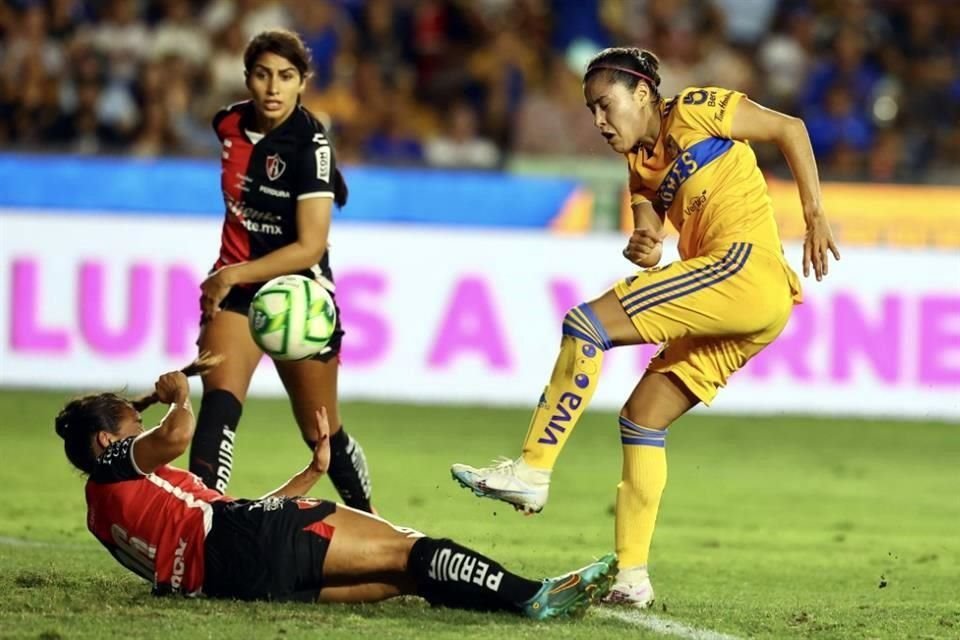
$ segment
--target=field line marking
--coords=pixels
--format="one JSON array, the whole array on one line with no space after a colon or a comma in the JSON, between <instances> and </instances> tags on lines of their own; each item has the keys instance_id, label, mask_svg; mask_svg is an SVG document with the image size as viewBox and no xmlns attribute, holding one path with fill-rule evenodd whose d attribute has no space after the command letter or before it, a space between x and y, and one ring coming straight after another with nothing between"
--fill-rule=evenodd
<instances>
[{"instance_id":1,"label":"field line marking","mask_svg":"<svg viewBox=\"0 0 960 640\"><path fill-rule=\"evenodd\" d=\"M701 629L650 613L639 611L628 611L605 608L597 608L593 610L594 614L610 619L615 619L665 635L691 640L740 640L738 637L706 629Z\"/></svg>"}]
</instances>

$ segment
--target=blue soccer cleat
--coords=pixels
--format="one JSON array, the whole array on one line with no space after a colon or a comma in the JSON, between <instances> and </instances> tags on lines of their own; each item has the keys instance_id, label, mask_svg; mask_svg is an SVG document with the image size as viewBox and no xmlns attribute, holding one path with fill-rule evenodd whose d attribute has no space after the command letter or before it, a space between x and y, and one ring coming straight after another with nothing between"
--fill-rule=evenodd
<instances>
[{"instance_id":1,"label":"blue soccer cleat","mask_svg":"<svg viewBox=\"0 0 960 640\"><path fill-rule=\"evenodd\" d=\"M573 617L583 615L589 606L598 602L607 595L615 579L617 568L616 555L611 553L604 556L597 561L571 573L555 578L544 580L543 586L534 597L523 605L523 612L527 617L537 620L543 620L567 616Z\"/></svg>"}]
</instances>

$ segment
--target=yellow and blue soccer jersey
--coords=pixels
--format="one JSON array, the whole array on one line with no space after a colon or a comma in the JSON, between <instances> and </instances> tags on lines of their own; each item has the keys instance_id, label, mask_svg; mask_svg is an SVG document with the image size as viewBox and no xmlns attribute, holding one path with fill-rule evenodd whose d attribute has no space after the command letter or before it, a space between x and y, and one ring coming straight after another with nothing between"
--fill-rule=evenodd
<instances>
[{"instance_id":1,"label":"yellow and blue soccer jersey","mask_svg":"<svg viewBox=\"0 0 960 640\"><path fill-rule=\"evenodd\" d=\"M800 281L785 261L767 187L753 151L746 142L732 139L732 120L744 94L726 88L690 88L662 105L662 131L651 153L642 148L627 155L632 203L650 202L659 214L668 218L680 233L679 252L682 260L657 268L644 270L617 283L613 289L644 342L665 344L648 369L677 376L699 398L708 405L730 376L779 335L789 319L792 307L801 300Z\"/></svg>"},{"instance_id":2,"label":"yellow and blue soccer jersey","mask_svg":"<svg viewBox=\"0 0 960 640\"><path fill-rule=\"evenodd\" d=\"M758 166L755 154L747 142L731 139L733 115L745 94L736 91L713 87L687 89L673 99L662 102L663 128L652 154L641 148L638 153L627 153L632 203L650 201L659 213L666 216L680 233L679 250L682 259L700 256L735 242L748 242L778 253L783 253L765 180Z\"/></svg>"}]
</instances>

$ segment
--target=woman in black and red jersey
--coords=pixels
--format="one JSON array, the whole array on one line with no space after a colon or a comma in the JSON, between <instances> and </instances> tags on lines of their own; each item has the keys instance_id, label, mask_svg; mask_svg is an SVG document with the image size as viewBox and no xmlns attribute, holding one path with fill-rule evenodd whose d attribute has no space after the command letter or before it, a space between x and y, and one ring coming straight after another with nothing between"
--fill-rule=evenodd
<instances>
[{"instance_id":1,"label":"woman in black and red jersey","mask_svg":"<svg viewBox=\"0 0 960 640\"><path fill-rule=\"evenodd\" d=\"M170 405L160 425L146 431L133 403L111 392L72 399L55 418L56 433L64 439L66 457L87 476L88 528L121 564L153 584L156 594L175 593L227 598L337 602L373 602L400 595L419 595L435 605L482 610L511 611L538 619L579 613L607 593L617 569L613 553L571 574L541 581L529 580L505 570L499 563L450 540L427 537L411 529L399 528L376 516L327 501L303 497L327 469L330 461L330 430L327 412L322 408L313 416L318 441L309 464L281 487L259 500L234 499L207 487L197 475L168 465L185 451L196 428L185 374L173 371L158 378L153 399Z\"/></svg>"},{"instance_id":2,"label":"woman in black and red jersey","mask_svg":"<svg viewBox=\"0 0 960 640\"><path fill-rule=\"evenodd\" d=\"M333 205L345 206L348 190L335 161L334 150L320 122L299 104L309 74L310 54L297 34L282 29L262 32L251 40L244 53L245 77L252 98L217 112L212 124L222 144L222 191L226 207L219 258L201 288L202 327L198 343L200 350L226 355L226 363L202 377L204 392L190 454L190 469L212 489L225 493L231 474L236 431L251 378L263 355L249 334L246 315L253 295L263 283L277 276L297 273L314 278L333 295L335 287L329 261L328 237ZM313 448L317 438L313 417L320 406L327 406L332 426L330 478L346 505L370 512L370 483L364 452L342 427L337 401L339 355L343 333L337 313L337 327L326 350L311 360L274 363L285 387L304 440Z\"/></svg>"}]
</instances>

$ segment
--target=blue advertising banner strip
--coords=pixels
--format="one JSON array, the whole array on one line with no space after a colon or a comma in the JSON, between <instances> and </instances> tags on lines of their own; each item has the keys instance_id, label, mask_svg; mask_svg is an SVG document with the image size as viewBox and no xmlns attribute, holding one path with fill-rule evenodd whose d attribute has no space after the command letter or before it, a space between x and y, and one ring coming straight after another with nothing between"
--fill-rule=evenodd
<instances>
[{"instance_id":1,"label":"blue advertising banner strip","mask_svg":"<svg viewBox=\"0 0 960 640\"><path fill-rule=\"evenodd\" d=\"M155 214L169 216L223 216L224 207L220 189L220 166L216 161L189 159L150 159L20 154L0 154L0 208L48 210L82 213L92 211L122 214ZM343 169L351 192L348 205L336 214L336 220L524 228L548 228L555 221L578 188L578 183L570 179L517 176L495 172L455 171L354 166Z\"/></svg>"}]
</instances>

